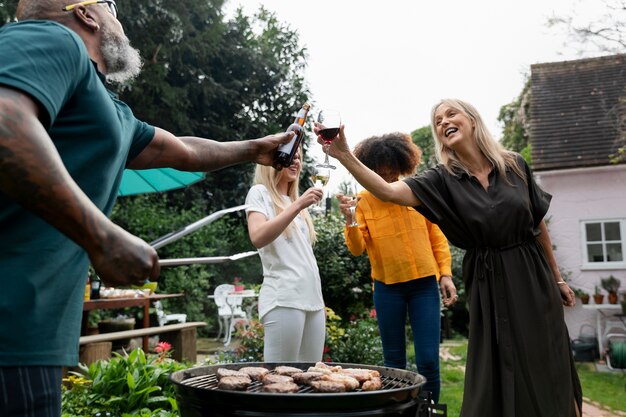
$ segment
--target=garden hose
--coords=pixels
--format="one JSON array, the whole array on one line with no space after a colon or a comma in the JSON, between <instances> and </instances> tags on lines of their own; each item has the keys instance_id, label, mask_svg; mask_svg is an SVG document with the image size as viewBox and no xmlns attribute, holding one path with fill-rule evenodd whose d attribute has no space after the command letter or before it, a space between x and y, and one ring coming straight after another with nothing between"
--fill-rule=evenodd
<instances>
[{"instance_id":1,"label":"garden hose","mask_svg":"<svg viewBox=\"0 0 626 417\"><path fill-rule=\"evenodd\" d=\"M610 357L611 365L616 368L626 368L626 341L624 342L609 342L609 353Z\"/></svg>"}]
</instances>

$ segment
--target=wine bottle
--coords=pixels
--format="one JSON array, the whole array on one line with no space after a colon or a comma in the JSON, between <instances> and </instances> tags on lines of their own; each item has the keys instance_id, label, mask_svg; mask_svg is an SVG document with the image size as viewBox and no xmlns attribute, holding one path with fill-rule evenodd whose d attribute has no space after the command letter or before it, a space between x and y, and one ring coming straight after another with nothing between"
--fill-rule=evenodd
<instances>
[{"instance_id":1,"label":"wine bottle","mask_svg":"<svg viewBox=\"0 0 626 417\"><path fill-rule=\"evenodd\" d=\"M93 275L91 279L91 292L90 297L92 300L99 299L100 295L101 281L97 275Z\"/></svg>"},{"instance_id":2,"label":"wine bottle","mask_svg":"<svg viewBox=\"0 0 626 417\"><path fill-rule=\"evenodd\" d=\"M295 134L291 141L279 147L275 155L274 160L273 167L278 170L290 166L304 136L304 131L303 129L310 106L308 103L304 103L297 115L294 122L288 128L285 132L295 132Z\"/></svg>"}]
</instances>

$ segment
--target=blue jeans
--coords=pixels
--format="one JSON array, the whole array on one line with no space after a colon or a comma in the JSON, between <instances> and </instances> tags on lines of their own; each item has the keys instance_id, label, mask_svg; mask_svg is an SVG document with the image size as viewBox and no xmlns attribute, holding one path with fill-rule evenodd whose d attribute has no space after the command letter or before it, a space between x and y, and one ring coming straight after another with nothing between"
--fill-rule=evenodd
<instances>
[{"instance_id":1,"label":"blue jeans","mask_svg":"<svg viewBox=\"0 0 626 417\"><path fill-rule=\"evenodd\" d=\"M388 285L375 280L373 297L381 336L385 366L406 369L406 344L405 327L407 312L413 334L416 364L419 373L428 380L422 389L432 392L434 401L439 402L440 387L439 358L440 326L440 300L437 282L435 276L431 276L402 283Z\"/></svg>"}]
</instances>

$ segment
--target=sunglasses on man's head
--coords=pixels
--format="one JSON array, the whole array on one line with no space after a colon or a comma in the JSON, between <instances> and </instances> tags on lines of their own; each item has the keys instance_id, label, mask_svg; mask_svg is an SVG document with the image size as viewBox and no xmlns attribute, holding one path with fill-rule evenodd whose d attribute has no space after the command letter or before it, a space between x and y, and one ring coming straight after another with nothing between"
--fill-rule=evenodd
<instances>
[{"instance_id":1,"label":"sunglasses on man's head","mask_svg":"<svg viewBox=\"0 0 626 417\"><path fill-rule=\"evenodd\" d=\"M116 3L114 0L87 0L65 6L62 10L65 11L70 11L79 5L84 5L84 6L96 4L106 4L109 11L116 19L118 15L118 11Z\"/></svg>"}]
</instances>

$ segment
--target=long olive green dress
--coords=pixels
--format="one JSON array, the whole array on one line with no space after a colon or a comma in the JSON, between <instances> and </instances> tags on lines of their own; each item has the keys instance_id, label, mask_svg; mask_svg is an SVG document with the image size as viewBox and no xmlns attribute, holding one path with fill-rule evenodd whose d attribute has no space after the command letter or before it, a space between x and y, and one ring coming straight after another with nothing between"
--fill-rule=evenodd
<instances>
[{"instance_id":1,"label":"long olive green dress","mask_svg":"<svg viewBox=\"0 0 626 417\"><path fill-rule=\"evenodd\" d=\"M468 298L470 316L468 352L461 417L576 417L574 404L582 405L582 394L572 355L560 294L542 248L536 239L539 224L547 212L551 196L537 186L526 163L518 155L518 163L525 168L528 185L512 171L506 173L512 187L493 169L489 176L489 186L486 191L477 179L464 173L457 175L451 174L441 165L420 175L405 180L422 204L415 208L439 226L453 245L466 250L463 265L463 278Z\"/></svg>"}]
</instances>

